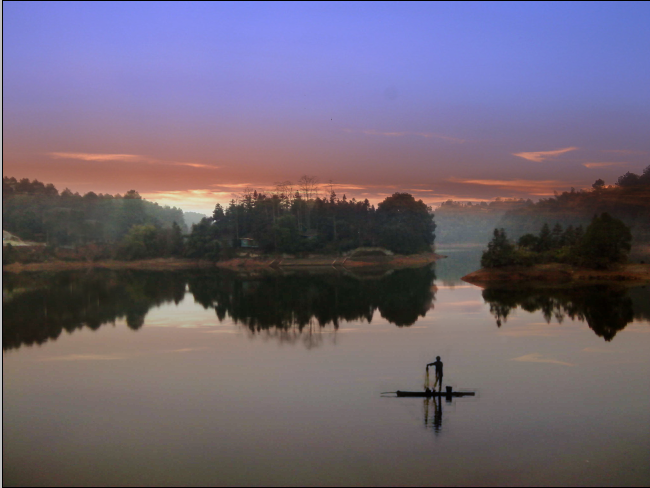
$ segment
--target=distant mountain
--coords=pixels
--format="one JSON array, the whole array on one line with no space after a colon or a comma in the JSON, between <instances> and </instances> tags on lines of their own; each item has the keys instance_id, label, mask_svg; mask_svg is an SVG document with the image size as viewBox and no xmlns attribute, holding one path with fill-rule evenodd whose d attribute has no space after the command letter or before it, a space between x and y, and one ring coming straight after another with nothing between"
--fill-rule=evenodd
<instances>
[{"instance_id":1,"label":"distant mountain","mask_svg":"<svg viewBox=\"0 0 650 488\"><path fill-rule=\"evenodd\" d=\"M563 227L582 225L586 227L595 215L605 212L631 226L634 242L650 242L650 166L648 166L640 176L629 172L619 178L615 185L605 186L603 180L597 179L590 190L571 190L540 201L534 204L511 209L504 216L497 226L505 228L509 236L515 238L527 233L538 233L545 222L551 226L559 222Z\"/></svg>"},{"instance_id":2,"label":"distant mountain","mask_svg":"<svg viewBox=\"0 0 650 488\"><path fill-rule=\"evenodd\" d=\"M576 190L572 189L534 203L530 200L516 199L497 200L472 204L452 201L444 202L435 212L436 228L436 240L439 245L462 243L486 243L490 240L494 228L504 228L510 238L516 239L527 233L537 234L545 223L552 227L559 222L565 229L568 225L587 227L594 216L605 212L621 220L632 229L634 243L650 243L650 165L639 175L629 172L619 177L615 184L606 186L604 180L598 179L590 189Z\"/></svg>"},{"instance_id":3,"label":"distant mountain","mask_svg":"<svg viewBox=\"0 0 650 488\"><path fill-rule=\"evenodd\" d=\"M192 226L194 224L198 224L202 218L209 217L206 215L201 213L195 212L184 212L183 215L185 223L189 230Z\"/></svg>"}]
</instances>

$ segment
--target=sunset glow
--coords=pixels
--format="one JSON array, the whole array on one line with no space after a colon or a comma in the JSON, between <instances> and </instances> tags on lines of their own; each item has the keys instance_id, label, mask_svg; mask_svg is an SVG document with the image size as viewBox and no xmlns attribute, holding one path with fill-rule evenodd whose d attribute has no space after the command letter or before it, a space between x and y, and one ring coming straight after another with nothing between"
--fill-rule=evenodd
<instances>
[{"instance_id":1,"label":"sunset glow","mask_svg":"<svg viewBox=\"0 0 650 488\"><path fill-rule=\"evenodd\" d=\"M323 192L331 180L338 195L377 202L396 191L409 191L432 206L450 198L470 201L512 197L536 199L572 188L589 188L597 176L611 185L622 169L639 172L648 164L650 115L647 18L648 4L613 5L535 4L513 9L504 4L204 4L48 4L8 3L4 5L3 175L34 178L77 192L123 193L134 188L150 200L209 213L216 203L236 198L244 187L270 192L278 181L297 181L303 173L318 176Z\"/></svg>"}]
</instances>

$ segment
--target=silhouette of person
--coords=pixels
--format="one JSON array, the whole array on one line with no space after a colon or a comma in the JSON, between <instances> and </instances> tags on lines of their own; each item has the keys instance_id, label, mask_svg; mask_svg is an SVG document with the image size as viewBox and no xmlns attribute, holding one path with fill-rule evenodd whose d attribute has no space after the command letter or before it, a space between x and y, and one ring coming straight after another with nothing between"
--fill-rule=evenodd
<instances>
[{"instance_id":1,"label":"silhouette of person","mask_svg":"<svg viewBox=\"0 0 650 488\"><path fill-rule=\"evenodd\" d=\"M439 384L439 390L440 392L442 387L443 371L443 364L440 359L442 359L438 355L435 362L427 364L426 369L427 367L427 372L430 366L435 366L435 374L436 378L433 386L433 390L435 390L435 386Z\"/></svg>"}]
</instances>

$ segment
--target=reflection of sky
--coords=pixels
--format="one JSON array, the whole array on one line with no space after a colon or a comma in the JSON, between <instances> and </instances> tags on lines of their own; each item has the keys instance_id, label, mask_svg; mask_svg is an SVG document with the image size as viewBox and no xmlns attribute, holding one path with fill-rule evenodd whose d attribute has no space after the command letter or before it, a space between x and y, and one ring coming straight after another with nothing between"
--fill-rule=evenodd
<instances>
[{"instance_id":1,"label":"reflection of sky","mask_svg":"<svg viewBox=\"0 0 650 488\"><path fill-rule=\"evenodd\" d=\"M153 200L206 210L248 185L260 188L307 173L341 185L336 192L376 201L395 191L409 191L430 203L450 198L490 198L498 196L545 196L572 186L585 187L601 176L608 184L625 171L641 172L650 150L644 129L650 125L648 4L466 4L444 3L420 4L233 4L17 3L3 5L3 175L38 178L75 191L120 192L135 188Z\"/></svg>"}]
</instances>

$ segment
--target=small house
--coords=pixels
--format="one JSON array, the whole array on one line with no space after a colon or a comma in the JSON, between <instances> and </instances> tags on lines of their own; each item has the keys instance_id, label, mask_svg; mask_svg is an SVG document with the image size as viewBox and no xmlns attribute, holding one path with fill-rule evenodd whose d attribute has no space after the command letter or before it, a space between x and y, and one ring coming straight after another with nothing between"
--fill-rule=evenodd
<instances>
[{"instance_id":1,"label":"small house","mask_svg":"<svg viewBox=\"0 0 650 488\"><path fill-rule=\"evenodd\" d=\"M259 248L259 245L257 241L251 238L241 238L240 240L240 244L241 248Z\"/></svg>"}]
</instances>

